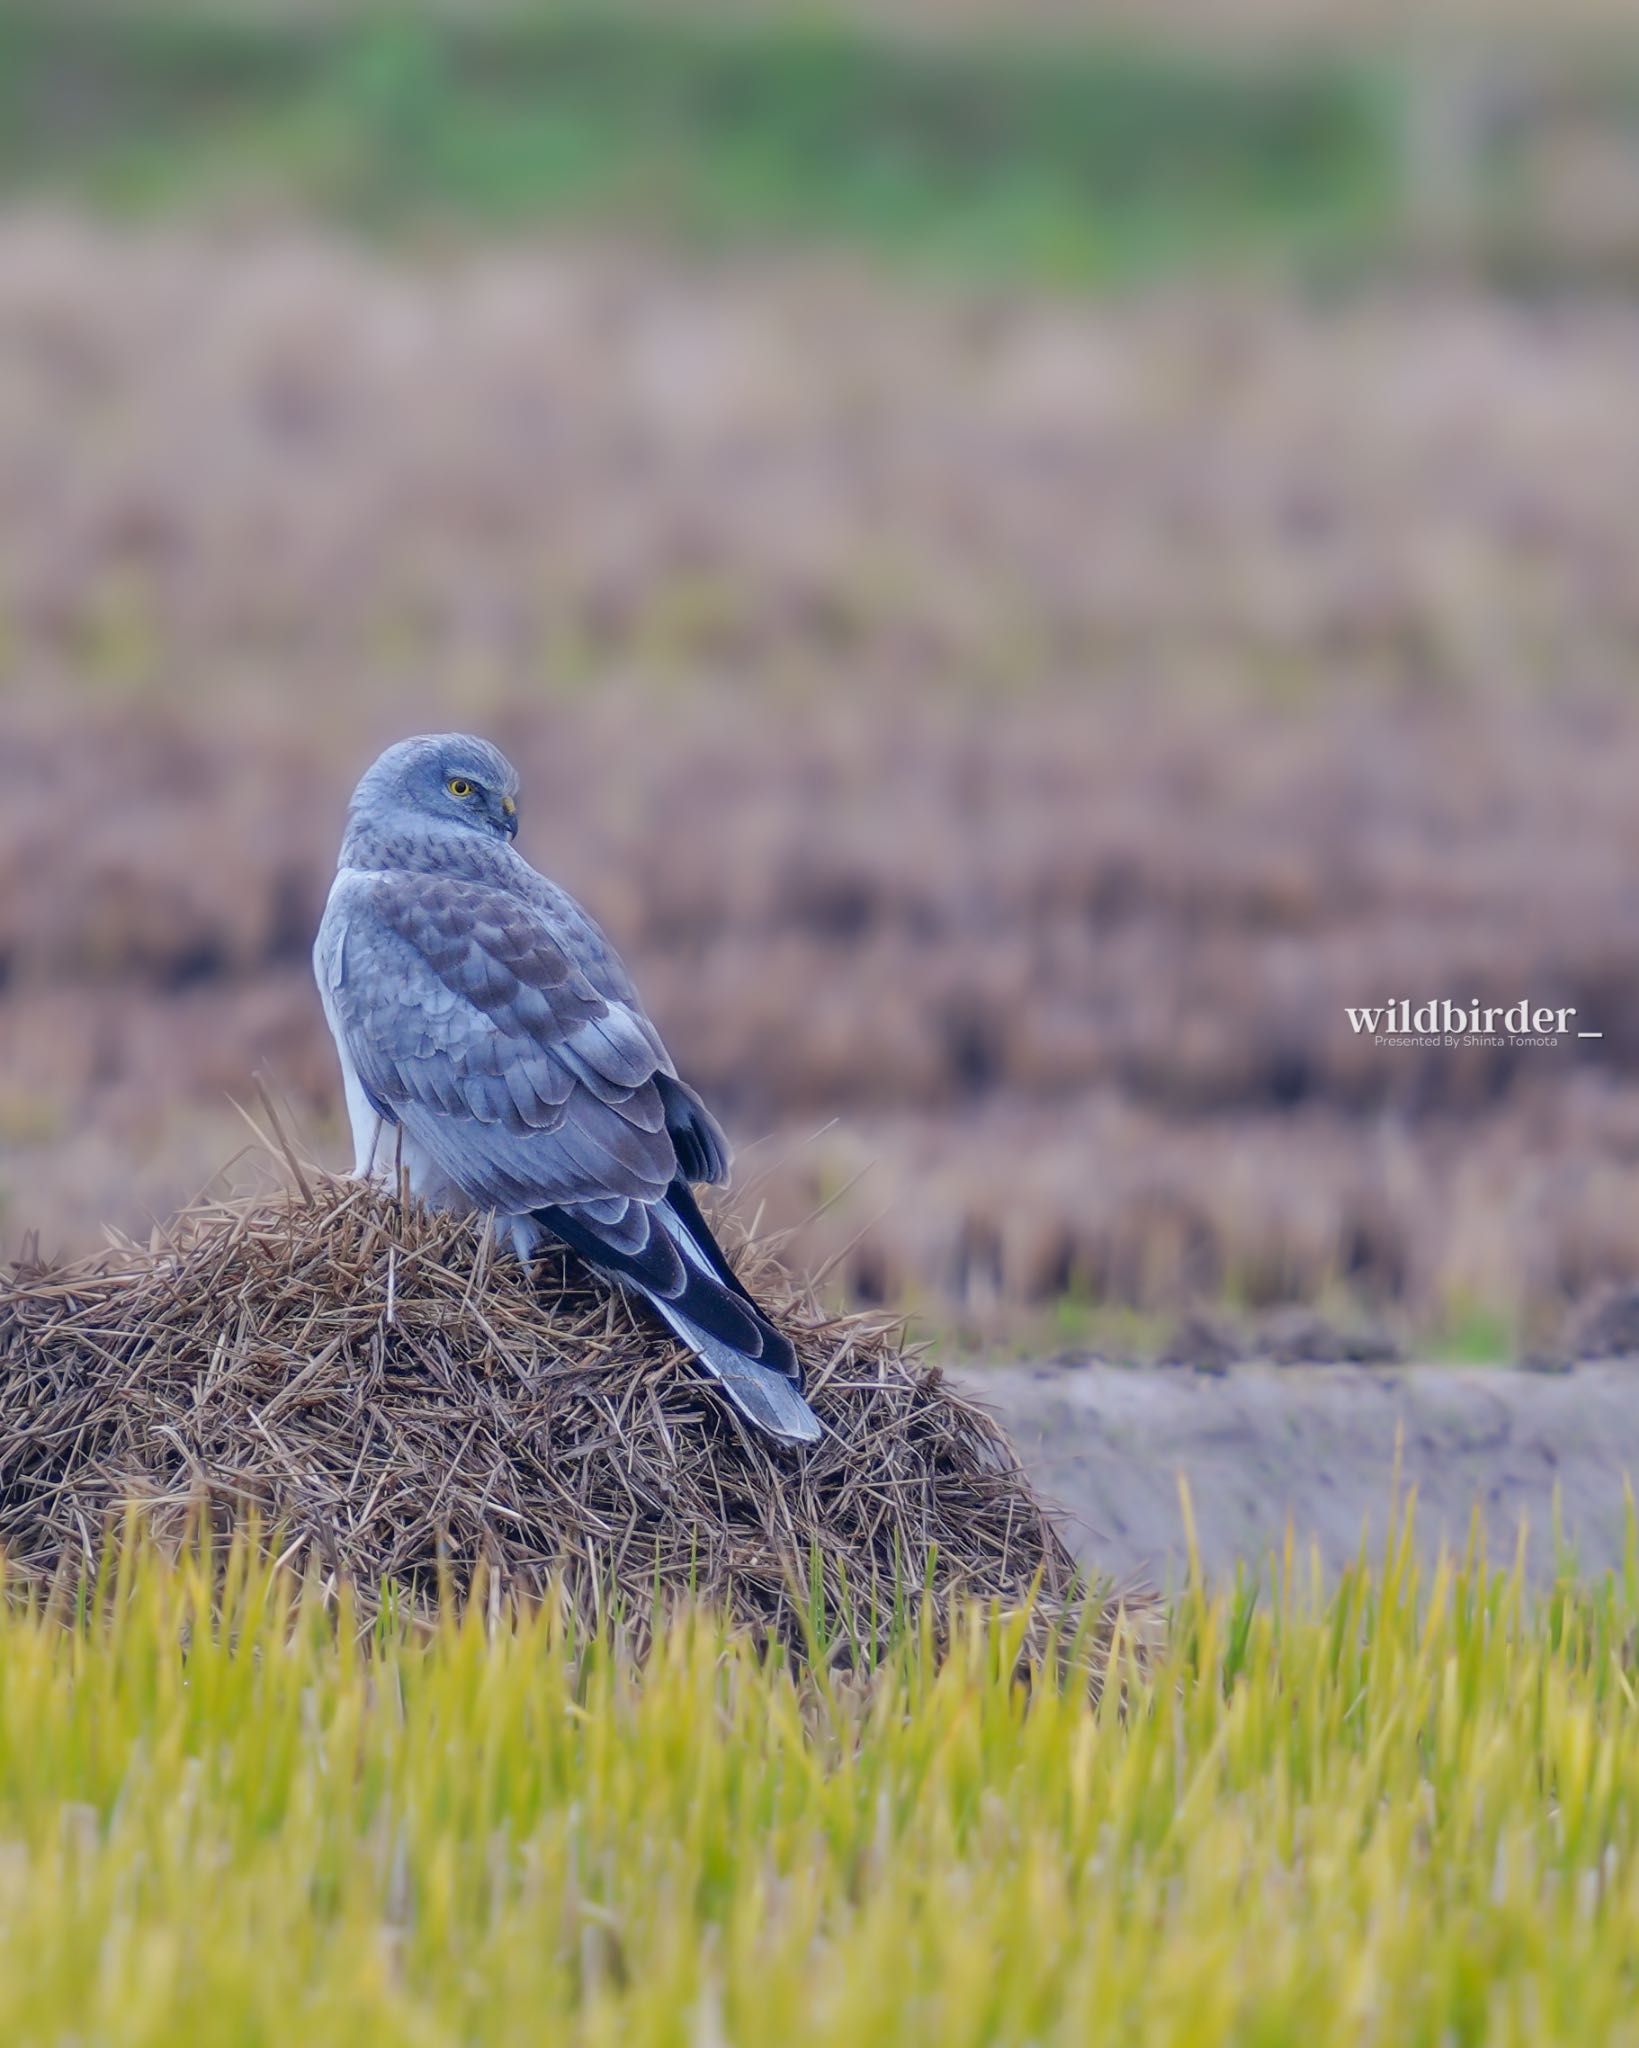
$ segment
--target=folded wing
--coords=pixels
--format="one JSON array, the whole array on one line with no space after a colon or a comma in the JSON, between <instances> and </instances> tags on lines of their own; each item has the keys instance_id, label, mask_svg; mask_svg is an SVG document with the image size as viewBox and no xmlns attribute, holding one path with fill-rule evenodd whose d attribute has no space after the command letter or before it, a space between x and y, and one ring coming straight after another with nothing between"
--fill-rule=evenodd
<instances>
[{"instance_id":1,"label":"folded wing","mask_svg":"<svg viewBox=\"0 0 1639 2048\"><path fill-rule=\"evenodd\" d=\"M779 1434L809 1436L818 1431L795 1389L799 1375L794 1351L737 1281L700 1215L687 1183L725 1177L729 1151L716 1121L674 1072L659 1036L636 1001L611 992L630 985L606 945L594 964L601 991L576 958L579 931L549 907L486 884L452 877L364 873L339 879L319 954L330 1006L361 1084L380 1116L401 1127L445 1179L477 1207L539 1222L601 1269L645 1294L752 1413L730 1365L785 1413L778 1390L760 1388L756 1373L777 1375L801 1415L786 1414L785 1428L761 1411L753 1418Z\"/></svg>"}]
</instances>

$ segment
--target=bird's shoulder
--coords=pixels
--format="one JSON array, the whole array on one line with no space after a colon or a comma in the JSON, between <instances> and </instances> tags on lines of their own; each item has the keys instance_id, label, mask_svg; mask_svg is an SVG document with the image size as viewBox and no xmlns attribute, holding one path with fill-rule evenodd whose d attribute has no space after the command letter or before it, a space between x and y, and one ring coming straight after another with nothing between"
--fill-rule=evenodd
<instances>
[{"instance_id":1,"label":"bird's shoulder","mask_svg":"<svg viewBox=\"0 0 1639 2048\"><path fill-rule=\"evenodd\" d=\"M671 1065L618 956L601 931L569 894L518 860L477 874L391 868L342 870L336 878L316 950L320 979L334 985L346 978L349 960L371 961L384 970L412 965L492 1016L521 1002L533 1014L544 1001L560 1024L622 1012L665 1070Z\"/></svg>"},{"instance_id":2,"label":"bird's shoulder","mask_svg":"<svg viewBox=\"0 0 1639 2048\"><path fill-rule=\"evenodd\" d=\"M549 924L589 982L607 1001L642 1010L634 983L620 955L599 923L574 896L514 854L516 888Z\"/></svg>"}]
</instances>

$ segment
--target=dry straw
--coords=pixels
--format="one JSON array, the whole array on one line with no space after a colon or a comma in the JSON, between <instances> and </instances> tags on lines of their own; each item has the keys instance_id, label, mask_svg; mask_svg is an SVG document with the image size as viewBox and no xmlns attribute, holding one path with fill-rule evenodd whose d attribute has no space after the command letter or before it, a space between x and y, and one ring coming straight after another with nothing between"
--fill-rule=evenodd
<instances>
[{"instance_id":1,"label":"dry straw","mask_svg":"<svg viewBox=\"0 0 1639 2048\"><path fill-rule=\"evenodd\" d=\"M74 1267L22 1264L0 1289L0 1536L11 1573L34 1583L87 1566L133 1501L161 1537L177 1537L203 1514L218 1533L254 1517L304 1569L350 1580L370 1612L387 1585L413 1610L482 1580L492 1597L530 1600L555 1587L588 1623L617 1612L639 1622L671 1597L698 1596L793 1646L876 1639L892 1622L973 1598L1032 1608L1041 1626L1101 1645L1114 1623L1114 1601L1086 1596L1074 1561L995 1423L868 1319L826 1317L766 1260L737 1248L756 1286L795 1338L827 1436L809 1452L778 1451L741 1431L671 1339L564 1254L546 1254L529 1276L476 1224L430 1214L364 1184L319 1178L273 1198L194 1206L148 1248L125 1243Z\"/></svg>"}]
</instances>

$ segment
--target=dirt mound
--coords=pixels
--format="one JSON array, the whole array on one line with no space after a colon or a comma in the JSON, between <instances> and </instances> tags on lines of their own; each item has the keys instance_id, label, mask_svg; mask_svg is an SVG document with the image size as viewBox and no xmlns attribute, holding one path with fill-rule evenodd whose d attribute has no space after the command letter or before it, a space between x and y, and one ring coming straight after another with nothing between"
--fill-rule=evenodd
<instances>
[{"instance_id":1,"label":"dirt mound","mask_svg":"<svg viewBox=\"0 0 1639 2048\"><path fill-rule=\"evenodd\" d=\"M564 1254L543 1256L530 1277L476 1225L427 1214L360 1183L325 1180L271 1200L195 1208L150 1247L122 1246L78 1267L19 1266L0 1290L0 1539L13 1572L40 1579L88 1559L132 1500L165 1536L206 1512L218 1531L254 1513L293 1559L353 1581L369 1609L389 1581L401 1602L430 1606L443 1579L465 1592L482 1568L487 1587L527 1599L556 1583L587 1619L614 1601L639 1620L669 1593L699 1592L796 1646L817 1608L828 1630L873 1628L924 1599L971 1595L1019 1602L1034 1585L1049 1620L1079 1599L1077 1567L995 1423L863 1319L825 1319L765 1262L754 1281L797 1341L826 1438L805 1454L776 1450L744 1434L677 1345Z\"/></svg>"}]
</instances>

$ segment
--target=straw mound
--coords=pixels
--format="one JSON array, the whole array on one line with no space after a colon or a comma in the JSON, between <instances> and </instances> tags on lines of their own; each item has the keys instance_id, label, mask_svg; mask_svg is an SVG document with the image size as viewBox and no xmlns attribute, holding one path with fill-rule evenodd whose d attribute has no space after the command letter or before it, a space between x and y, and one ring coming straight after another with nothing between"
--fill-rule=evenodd
<instances>
[{"instance_id":1,"label":"straw mound","mask_svg":"<svg viewBox=\"0 0 1639 2048\"><path fill-rule=\"evenodd\" d=\"M531 1279L475 1225L428 1214L357 1182L321 1181L309 1192L187 1212L155 1248L122 1247L76 1268L19 1267L0 1289L0 1538L12 1573L45 1578L92 1556L112 1522L136 1499L162 1535L178 1535L205 1509L218 1531L254 1512L294 1559L353 1581L368 1610L384 1580L415 1607L435 1599L441 1575L464 1591L481 1567L487 1589L529 1598L554 1578L587 1618L614 1596L641 1616L660 1592L695 1590L794 1643L815 1588L832 1623L960 1594L1018 1600L1035 1580L1049 1616L1077 1595L1076 1567L994 1423L861 1319L826 1320L765 1262L748 1276L793 1333L827 1437L809 1452L776 1450L742 1432L678 1347L565 1254L542 1257Z\"/></svg>"}]
</instances>

